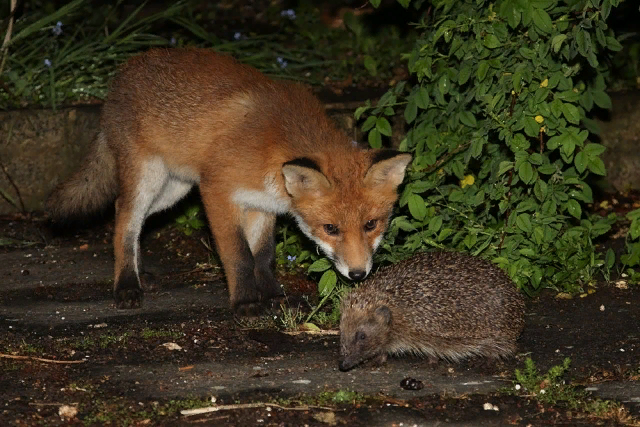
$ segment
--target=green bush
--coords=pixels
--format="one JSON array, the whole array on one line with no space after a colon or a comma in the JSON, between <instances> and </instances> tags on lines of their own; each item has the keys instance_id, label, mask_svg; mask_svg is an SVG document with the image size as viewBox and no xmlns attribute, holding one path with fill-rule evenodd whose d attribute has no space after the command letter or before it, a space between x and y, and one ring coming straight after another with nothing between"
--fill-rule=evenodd
<instances>
[{"instance_id":1,"label":"green bush","mask_svg":"<svg viewBox=\"0 0 640 427\"><path fill-rule=\"evenodd\" d=\"M609 109L612 102L605 91L609 54L622 48L605 21L619 0L503 0L495 2L480 0L432 0L432 11L417 25L425 32L407 56L414 84L403 82L388 91L373 109L368 105L357 110L356 118L369 114L362 126L372 147L379 147L392 132L388 117L401 112L410 128L399 148L414 154L400 201L400 212L393 220L378 259L392 261L426 248L453 248L491 259L505 269L520 288L531 294L546 286L573 292L581 291L601 269L606 275L615 262L614 252L596 253L594 239L608 232L616 217L588 216L583 207L593 201L589 178L606 174L600 155L606 149L591 139L598 131L596 123L586 115L596 106Z\"/></svg>"}]
</instances>

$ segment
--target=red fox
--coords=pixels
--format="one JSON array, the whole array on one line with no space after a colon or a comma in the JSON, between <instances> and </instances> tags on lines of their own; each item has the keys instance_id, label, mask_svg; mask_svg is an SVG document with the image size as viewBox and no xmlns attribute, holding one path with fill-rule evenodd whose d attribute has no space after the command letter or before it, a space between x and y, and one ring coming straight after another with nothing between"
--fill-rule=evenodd
<instances>
[{"instance_id":1,"label":"red fox","mask_svg":"<svg viewBox=\"0 0 640 427\"><path fill-rule=\"evenodd\" d=\"M54 190L47 203L52 219L64 219L97 211L115 200L116 209L114 243L115 261L114 297L118 308L136 308L142 305L143 292L140 282L139 238L144 221L150 215L172 206L187 194L194 185L198 186L228 284L231 306L238 314L253 314L271 300L283 297L272 270L275 256L274 229L277 214L291 214L305 235L319 246L342 274L354 280L364 279L372 268L372 256L383 236L411 155L390 150L363 150L332 124L320 102L304 87L295 83L271 80L254 68L241 64L231 57L204 49L154 49L134 57L123 65L111 83L109 94L103 107L99 131L87 157L78 171Z\"/></svg>"}]
</instances>

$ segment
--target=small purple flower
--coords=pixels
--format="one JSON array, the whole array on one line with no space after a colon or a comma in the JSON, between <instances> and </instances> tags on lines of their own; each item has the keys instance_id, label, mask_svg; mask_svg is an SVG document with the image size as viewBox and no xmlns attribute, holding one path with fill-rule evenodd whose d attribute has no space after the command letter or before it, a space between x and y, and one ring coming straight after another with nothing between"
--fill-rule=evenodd
<instances>
[{"instance_id":1,"label":"small purple flower","mask_svg":"<svg viewBox=\"0 0 640 427\"><path fill-rule=\"evenodd\" d=\"M61 21L58 21L54 27L52 29L52 33L56 36L58 36L62 34L62 25L63 25Z\"/></svg>"},{"instance_id":2,"label":"small purple flower","mask_svg":"<svg viewBox=\"0 0 640 427\"><path fill-rule=\"evenodd\" d=\"M297 257L295 256L288 255L287 258L289 262L291 262L295 261Z\"/></svg>"},{"instance_id":3,"label":"small purple flower","mask_svg":"<svg viewBox=\"0 0 640 427\"><path fill-rule=\"evenodd\" d=\"M47 67L51 67L52 65L51 61L48 59L44 59L44 65Z\"/></svg>"},{"instance_id":4,"label":"small purple flower","mask_svg":"<svg viewBox=\"0 0 640 427\"><path fill-rule=\"evenodd\" d=\"M170 44L173 46L175 46L177 41L176 40L175 36L174 38L173 36L170 40Z\"/></svg>"},{"instance_id":5,"label":"small purple flower","mask_svg":"<svg viewBox=\"0 0 640 427\"><path fill-rule=\"evenodd\" d=\"M277 57L276 60L281 67L282 68L283 68L287 67L288 63L289 62L280 57Z\"/></svg>"},{"instance_id":6,"label":"small purple flower","mask_svg":"<svg viewBox=\"0 0 640 427\"><path fill-rule=\"evenodd\" d=\"M242 38L242 34L240 32L236 32L233 37L235 41L236 40L240 40Z\"/></svg>"},{"instance_id":7,"label":"small purple flower","mask_svg":"<svg viewBox=\"0 0 640 427\"><path fill-rule=\"evenodd\" d=\"M287 17L292 20L295 20L296 18L296 14L294 10L292 9L289 9L281 11L281 16L283 17Z\"/></svg>"}]
</instances>

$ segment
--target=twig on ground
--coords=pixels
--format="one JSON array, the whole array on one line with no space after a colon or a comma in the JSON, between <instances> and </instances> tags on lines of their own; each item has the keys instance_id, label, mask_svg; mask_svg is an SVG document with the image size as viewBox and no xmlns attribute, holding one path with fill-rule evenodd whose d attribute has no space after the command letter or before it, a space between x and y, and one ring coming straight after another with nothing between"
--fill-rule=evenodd
<instances>
[{"instance_id":1,"label":"twig on ground","mask_svg":"<svg viewBox=\"0 0 640 427\"><path fill-rule=\"evenodd\" d=\"M59 403L53 402L49 403L43 402L44 403L32 402L27 403L31 406L60 406L65 405L76 406L80 403L79 402L65 403Z\"/></svg>"},{"instance_id":2,"label":"twig on ground","mask_svg":"<svg viewBox=\"0 0 640 427\"><path fill-rule=\"evenodd\" d=\"M305 405L297 407L287 407L276 404L260 402L255 403L235 404L223 405L219 405L201 408L189 409L180 411L182 415L187 416L197 415L224 410L247 409L266 407L273 407L284 410L301 410L303 411L311 409L334 410L333 408L328 407Z\"/></svg>"},{"instance_id":3,"label":"twig on ground","mask_svg":"<svg viewBox=\"0 0 640 427\"><path fill-rule=\"evenodd\" d=\"M69 361L49 359L30 356L11 355L9 354L0 353L0 358L4 358L22 360L31 360L38 361L46 363L63 364L77 364L86 362L86 360L79 360Z\"/></svg>"}]
</instances>

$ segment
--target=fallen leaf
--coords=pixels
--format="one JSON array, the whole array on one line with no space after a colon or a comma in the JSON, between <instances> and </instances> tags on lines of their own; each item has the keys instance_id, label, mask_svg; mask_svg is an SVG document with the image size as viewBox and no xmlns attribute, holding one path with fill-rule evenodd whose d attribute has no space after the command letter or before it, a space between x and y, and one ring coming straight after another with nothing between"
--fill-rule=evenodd
<instances>
[{"instance_id":1,"label":"fallen leaf","mask_svg":"<svg viewBox=\"0 0 640 427\"><path fill-rule=\"evenodd\" d=\"M165 347L169 350L181 350L182 348L182 347L175 343L171 342L168 342L161 345Z\"/></svg>"},{"instance_id":2,"label":"fallen leaf","mask_svg":"<svg viewBox=\"0 0 640 427\"><path fill-rule=\"evenodd\" d=\"M67 419L71 419L75 418L78 412L77 408L74 406L67 405L63 405L59 407L59 411L58 412L60 416Z\"/></svg>"}]
</instances>

